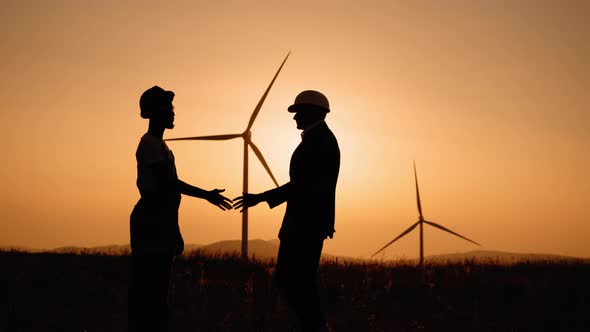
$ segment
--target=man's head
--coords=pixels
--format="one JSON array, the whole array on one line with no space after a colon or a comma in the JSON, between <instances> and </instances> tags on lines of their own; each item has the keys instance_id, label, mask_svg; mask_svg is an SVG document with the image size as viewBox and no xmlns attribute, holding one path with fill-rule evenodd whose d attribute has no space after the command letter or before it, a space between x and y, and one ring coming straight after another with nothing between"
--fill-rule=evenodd
<instances>
[{"instance_id":1,"label":"man's head","mask_svg":"<svg viewBox=\"0 0 590 332\"><path fill-rule=\"evenodd\" d=\"M158 86L154 86L144 92L140 98L140 102L141 117L145 119L150 119L150 122L155 122L167 129L172 129L174 126L174 108L172 104L175 94L171 91L166 91Z\"/></svg>"},{"instance_id":2,"label":"man's head","mask_svg":"<svg viewBox=\"0 0 590 332\"><path fill-rule=\"evenodd\" d=\"M298 129L305 129L309 126L317 122L325 119L327 113L330 112L328 99L320 92L312 90L307 90L298 94L293 105L289 106L288 111L295 114L294 119L296 121Z\"/></svg>"}]
</instances>

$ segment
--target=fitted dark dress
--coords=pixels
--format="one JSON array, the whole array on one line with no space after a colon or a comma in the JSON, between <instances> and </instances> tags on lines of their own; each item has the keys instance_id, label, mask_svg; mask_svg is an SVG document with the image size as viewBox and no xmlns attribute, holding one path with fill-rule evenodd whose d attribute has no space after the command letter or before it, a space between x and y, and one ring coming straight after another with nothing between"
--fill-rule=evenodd
<instances>
[{"instance_id":1,"label":"fitted dark dress","mask_svg":"<svg viewBox=\"0 0 590 332\"><path fill-rule=\"evenodd\" d=\"M137 184L141 197L131 213L130 221L131 265L129 288L129 331L168 331L168 309L167 300L171 269L174 256L183 252L184 243L178 225L178 213L181 197L178 187L178 180L173 155L161 138L146 133L142 138L136 152L138 178Z\"/></svg>"}]
</instances>

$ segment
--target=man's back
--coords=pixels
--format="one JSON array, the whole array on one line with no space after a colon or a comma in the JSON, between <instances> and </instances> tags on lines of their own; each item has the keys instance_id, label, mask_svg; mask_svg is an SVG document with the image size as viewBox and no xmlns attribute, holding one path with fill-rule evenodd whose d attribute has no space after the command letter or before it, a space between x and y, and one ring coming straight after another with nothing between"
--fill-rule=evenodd
<instances>
[{"instance_id":1,"label":"man's back","mask_svg":"<svg viewBox=\"0 0 590 332\"><path fill-rule=\"evenodd\" d=\"M310 131L305 133L302 141L293 154L290 165L290 194L287 200L287 209L280 232L279 237L292 236L319 236L323 238L334 233L335 207L335 194L340 162L340 153L337 141L334 135L325 123L321 123Z\"/></svg>"}]
</instances>

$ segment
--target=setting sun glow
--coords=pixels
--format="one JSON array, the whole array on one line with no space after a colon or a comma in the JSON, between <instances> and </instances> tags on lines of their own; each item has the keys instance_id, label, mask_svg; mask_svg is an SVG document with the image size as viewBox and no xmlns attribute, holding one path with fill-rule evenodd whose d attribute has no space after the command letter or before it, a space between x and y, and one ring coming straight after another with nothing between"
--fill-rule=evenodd
<instances>
[{"instance_id":1,"label":"setting sun glow","mask_svg":"<svg viewBox=\"0 0 590 332\"><path fill-rule=\"evenodd\" d=\"M137 198L135 149L148 124L139 115L139 96L154 84L175 92L175 128L165 132L165 138L242 133L257 103L287 52L292 52L268 96L251 132L280 185L289 181L289 160L301 137L287 108L299 92L313 88L327 95L332 111L325 120L338 139L342 157L337 193L336 232L333 240L326 241L325 253L366 258L418 220L412 162L416 161L424 216L482 244L485 250L549 253L589 257L590 156L589 61L590 5L585 1L384 1L107 1L28 1L5 2L1 11L2 51L0 90L0 117L4 132L0 197L0 244L36 248L122 244L129 243L129 216ZM229 141L169 142L181 180L205 189L225 188L228 198L242 195L242 139ZM203 244L241 237L241 220L239 211L224 212L198 199L183 197L179 221L186 243ZM276 239L285 206L269 209L265 203L250 209L249 239ZM426 255L476 250L480 248L433 228L425 228ZM384 251L383 258L418 257L418 235L415 231ZM250 192L258 193L275 186L254 155L250 154Z\"/></svg>"}]
</instances>

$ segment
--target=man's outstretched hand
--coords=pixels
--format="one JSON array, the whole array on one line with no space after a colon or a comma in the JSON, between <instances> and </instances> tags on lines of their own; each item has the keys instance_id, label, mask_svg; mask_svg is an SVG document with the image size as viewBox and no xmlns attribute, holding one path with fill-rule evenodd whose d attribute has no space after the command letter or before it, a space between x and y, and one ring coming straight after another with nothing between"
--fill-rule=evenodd
<instances>
[{"instance_id":1,"label":"man's outstretched hand","mask_svg":"<svg viewBox=\"0 0 590 332\"><path fill-rule=\"evenodd\" d=\"M243 196L236 197L233 201L234 201L233 208L236 209L240 209L240 212L243 212L245 208L253 207L254 206L263 201L262 196L261 194L255 194L243 193Z\"/></svg>"},{"instance_id":2,"label":"man's outstretched hand","mask_svg":"<svg viewBox=\"0 0 590 332\"><path fill-rule=\"evenodd\" d=\"M220 194L220 193L225 191L225 189L213 189L215 190L208 191L208 193L206 199L212 204L217 206L221 209L224 210L228 210L232 209L232 200Z\"/></svg>"}]
</instances>

